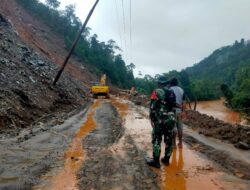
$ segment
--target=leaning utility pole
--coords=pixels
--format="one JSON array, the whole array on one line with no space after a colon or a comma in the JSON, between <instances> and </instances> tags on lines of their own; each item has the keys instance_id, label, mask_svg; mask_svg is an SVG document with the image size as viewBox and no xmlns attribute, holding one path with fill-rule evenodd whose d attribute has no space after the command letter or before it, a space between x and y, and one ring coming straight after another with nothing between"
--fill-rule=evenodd
<instances>
[{"instance_id":1,"label":"leaning utility pole","mask_svg":"<svg viewBox=\"0 0 250 190\"><path fill-rule=\"evenodd\" d=\"M68 62L68 61L72 54L80 38L82 33L86 27L87 24L95 8L99 1L100 0L96 0L96 1L89 13L81 29L78 34L78 35L73 44L70 50L70 51L65 59L63 64L57 74L53 82L54 86L56 83L59 79L64 69Z\"/></svg>"}]
</instances>

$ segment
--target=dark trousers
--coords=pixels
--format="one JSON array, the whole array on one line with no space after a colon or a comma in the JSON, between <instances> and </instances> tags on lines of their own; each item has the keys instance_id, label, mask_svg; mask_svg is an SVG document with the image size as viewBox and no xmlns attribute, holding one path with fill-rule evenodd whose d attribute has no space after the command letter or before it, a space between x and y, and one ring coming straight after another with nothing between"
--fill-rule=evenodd
<instances>
[{"instance_id":1,"label":"dark trousers","mask_svg":"<svg viewBox=\"0 0 250 190\"><path fill-rule=\"evenodd\" d=\"M170 157L172 153L173 149L173 131L175 124L175 119L173 116L169 116L163 119L158 122L154 122L154 127L152 133L153 154L153 157L157 159L159 159L161 152L161 147L162 137L164 137L165 147L165 156L166 156ZM165 122L162 122L163 121Z\"/></svg>"}]
</instances>

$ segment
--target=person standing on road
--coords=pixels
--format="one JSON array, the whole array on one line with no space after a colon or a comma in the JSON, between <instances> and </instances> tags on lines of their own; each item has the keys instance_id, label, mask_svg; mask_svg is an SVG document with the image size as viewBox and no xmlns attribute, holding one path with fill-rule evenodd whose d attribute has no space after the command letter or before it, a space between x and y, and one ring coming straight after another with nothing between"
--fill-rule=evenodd
<instances>
[{"instance_id":1,"label":"person standing on road","mask_svg":"<svg viewBox=\"0 0 250 190\"><path fill-rule=\"evenodd\" d=\"M183 124L181 120L181 116L183 112L185 109L185 99L184 90L180 87L178 85L178 80L175 78L173 78L170 82L170 89L174 91L176 98L176 105L174 109L175 110L176 118L176 127L174 128L173 135L173 145L175 149L176 147L176 135L178 131L178 137L179 141L178 146L180 148L182 148L183 144L182 145L183 129Z\"/></svg>"},{"instance_id":2,"label":"person standing on road","mask_svg":"<svg viewBox=\"0 0 250 190\"><path fill-rule=\"evenodd\" d=\"M161 151L161 146L162 136L164 136L164 141L166 145L165 150L165 155L161 161L167 165L169 165L169 160L173 150L173 131L175 124L175 119L174 110L173 110L176 103L175 100L176 100L174 92L166 87L167 83L166 77L160 76L157 81L158 85L158 88L154 90L151 97L150 110L150 119L152 127L152 133L153 155L153 159L146 162L148 165L153 167L160 168L160 162L159 162Z\"/></svg>"}]
</instances>

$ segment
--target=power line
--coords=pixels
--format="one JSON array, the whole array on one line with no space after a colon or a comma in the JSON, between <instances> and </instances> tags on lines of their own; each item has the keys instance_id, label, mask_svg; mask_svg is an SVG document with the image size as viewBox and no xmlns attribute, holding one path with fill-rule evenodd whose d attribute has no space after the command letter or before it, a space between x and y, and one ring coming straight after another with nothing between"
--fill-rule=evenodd
<instances>
[{"instance_id":1,"label":"power line","mask_svg":"<svg viewBox=\"0 0 250 190\"><path fill-rule=\"evenodd\" d=\"M125 17L124 2L124 0L122 0L122 8L123 22L124 36L125 47L124 48L126 49L125 52L125 57L127 58L127 47L126 34L126 30Z\"/></svg>"},{"instance_id":2,"label":"power line","mask_svg":"<svg viewBox=\"0 0 250 190\"><path fill-rule=\"evenodd\" d=\"M130 7L129 5L130 11L130 64L132 61L132 1L130 0Z\"/></svg>"},{"instance_id":3,"label":"power line","mask_svg":"<svg viewBox=\"0 0 250 190\"><path fill-rule=\"evenodd\" d=\"M121 27L120 22L119 23L120 18L118 9L117 0L114 0L115 2L116 15L117 21L118 30L120 41L120 45L122 50L123 48L122 37L122 33L121 29L122 31Z\"/></svg>"},{"instance_id":4,"label":"power line","mask_svg":"<svg viewBox=\"0 0 250 190\"><path fill-rule=\"evenodd\" d=\"M57 74L53 82L53 85L57 85L56 84L65 68L75 48L80 38L82 33L85 29L88 23L88 22L92 15L99 1L100 0L96 0L96 1L92 8L89 12L82 27L79 32L69 52L66 58L65 59L63 64Z\"/></svg>"}]
</instances>

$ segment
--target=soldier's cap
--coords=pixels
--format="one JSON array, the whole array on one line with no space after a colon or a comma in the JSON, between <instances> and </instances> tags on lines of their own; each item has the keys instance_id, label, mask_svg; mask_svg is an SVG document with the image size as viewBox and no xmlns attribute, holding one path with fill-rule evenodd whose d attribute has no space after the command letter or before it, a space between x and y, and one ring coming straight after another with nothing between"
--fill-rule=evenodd
<instances>
[{"instance_id":1,"label":"soldier's cap","mask_svg":"<svg viewBox=\"0 0 250 190\"><path fill-rule=\"evenodd\" d=\"M170 83L170 80L169 82L165 76L159 76L157 80L157 83L162 84L164 84L165 85Z\"/></svg>"}]
</instances>

